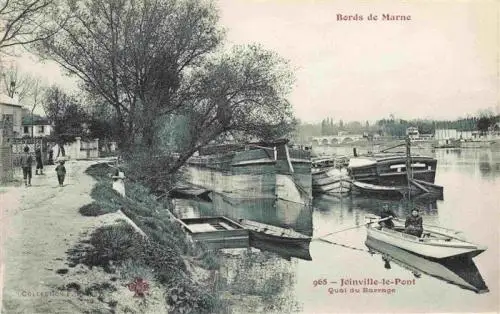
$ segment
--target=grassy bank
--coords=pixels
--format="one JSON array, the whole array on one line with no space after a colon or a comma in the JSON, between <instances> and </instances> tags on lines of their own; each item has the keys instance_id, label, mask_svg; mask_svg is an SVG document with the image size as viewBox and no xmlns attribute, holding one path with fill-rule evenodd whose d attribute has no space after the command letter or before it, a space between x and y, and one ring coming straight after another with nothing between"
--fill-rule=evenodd
<instances>
[{"instance_id":1,"label":"grassy bank","mask_svg":"<svg viewBox=\"0 0 500 314\"><path fill-rule=\"evenodd\" d=\"M84 265L89 268L97 267L111 276L118 273L123 282L130 282L137 278L142 278L163 290L164 303L169 313L212 313L221 305L213 290L214 273L219 267L218 258L213 252L191 242L168 210L168 203L157 199L144 185L137 181L126 180L127 198L123 197L113 190L110 175L114 169L106 164L96 164L87 169L86 173L97 180L91 194L94 202L80 208L80 214L87 216L96 216L120 210L138 226L146 234L146 238L137 233L131 225L126 223L102 227L96 230L84 242L70 250L70 260L73 265ZM113 283L106 283L80 290L77 283L65 288L86 295L99 295L100 299L107 302L110 312L119 312L125 309L116 310L121 305L115 300L107 300L103 295L107 291L113 292ZM147 295L142 300L147 303L148 299Z\"/></svg>"}]
</instances>

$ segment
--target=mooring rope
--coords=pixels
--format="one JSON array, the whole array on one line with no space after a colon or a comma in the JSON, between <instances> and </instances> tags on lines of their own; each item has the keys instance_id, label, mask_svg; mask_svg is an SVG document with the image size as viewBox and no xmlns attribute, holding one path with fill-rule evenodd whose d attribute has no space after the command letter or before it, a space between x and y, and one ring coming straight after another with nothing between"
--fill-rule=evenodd
<instances>
[{"instance_id":1,"label":"mooring rope","mask_svg":"<svg viewBox=\"0 0 500 314\"><path fill-rule=\"evenodd\" d=\"M313 241L320 241L334 245L336 245L344 248L351 249L357 251L366 252L370 253L370 251L366 249L356 247L332 241L320 238L314 238Z\"/></svg>"}]
</instances>

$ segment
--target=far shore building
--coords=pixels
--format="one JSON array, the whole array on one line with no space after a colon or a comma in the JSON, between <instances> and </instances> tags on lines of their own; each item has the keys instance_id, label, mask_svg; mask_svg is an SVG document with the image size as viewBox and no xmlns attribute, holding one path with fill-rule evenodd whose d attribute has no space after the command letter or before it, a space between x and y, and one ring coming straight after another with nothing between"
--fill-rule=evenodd
<instances>
[{"instance_id":1,"label":"far shore building","mask_svg":"<svg viewBox=\"0 0 500 314\"><path fill-rule=\"evenodd\" d=\"M495 136L494 132L489 132L485 135L481 135L481 132L476 130L472 131L459 131L455 129L435 129L435 140L458 140L469 141L489 139L493 139Z\"/></svg>"},{"instance_id":2,"label":"far shore building","mask_svg":"<svg viewBox=\"0 0 500 314\"><path fill-rule=\"evenodd\" d=\"M416 127L408 127L406 131L406 135L412 140L418 140L420 138L420 134L418 128Z\"/></svg>"},{"instance_id":3,"label":"far shore building","mask_svg":"<svg viewBox=\"0 0 500 314\"><path fill-rule=\"evenodd\" d=\"M455 129L437 129L435 130L435 134L434 136L436 140L455 140L459 139L459 135L457 130Z\"/></svg>"}]
</instances>

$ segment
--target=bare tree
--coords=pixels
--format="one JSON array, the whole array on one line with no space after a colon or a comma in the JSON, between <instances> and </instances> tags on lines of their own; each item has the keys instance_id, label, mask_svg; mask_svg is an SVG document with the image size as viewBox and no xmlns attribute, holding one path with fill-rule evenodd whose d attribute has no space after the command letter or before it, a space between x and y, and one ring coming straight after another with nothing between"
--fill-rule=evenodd
<instances>
[{"instance_id":1,"label":"bare tree","mask_svg":"<svg viewBox=\"0 0 500 314\"><path fill-rule=\"evenodd\" d=\"M2 73L3 81L5 89L9 97L13 98L16 95L20 103L31 100L36 100L39 93L41 87L39 78L30 75L26 73L20 72L16 66L8 69Z\"/></svg>"},{"instance_id":2,"label":"bare tree","mask_svg":"<svg viewBox=\"0 0 500 314\"><path fill-rule=\"evenodd\" d=\"M0 52L4 53L5 49L13 46L30 44L48 38L57 32L59 27L52 18L59 13L58 6L58 1L54 0L2 0L0 3Z\"/></svg>"}]
</instances>

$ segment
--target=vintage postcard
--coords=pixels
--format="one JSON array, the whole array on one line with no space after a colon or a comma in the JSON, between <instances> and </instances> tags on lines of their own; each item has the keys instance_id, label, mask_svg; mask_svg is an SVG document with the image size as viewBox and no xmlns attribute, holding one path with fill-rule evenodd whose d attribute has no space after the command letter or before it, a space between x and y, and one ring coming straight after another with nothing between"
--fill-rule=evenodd
<instances>
[{"instance_id":1,"label":"vintage postcard","mask_svg":"<svg viewBox=\"0 0 500 314\"><path fill-rule=\"evenodd\" d=\"M500 309L499 270L500 192L500 3L495 0L403 1L399 0L1 0L0 13L0 313L498 313Z\"/></svg>"}]
</instances>

